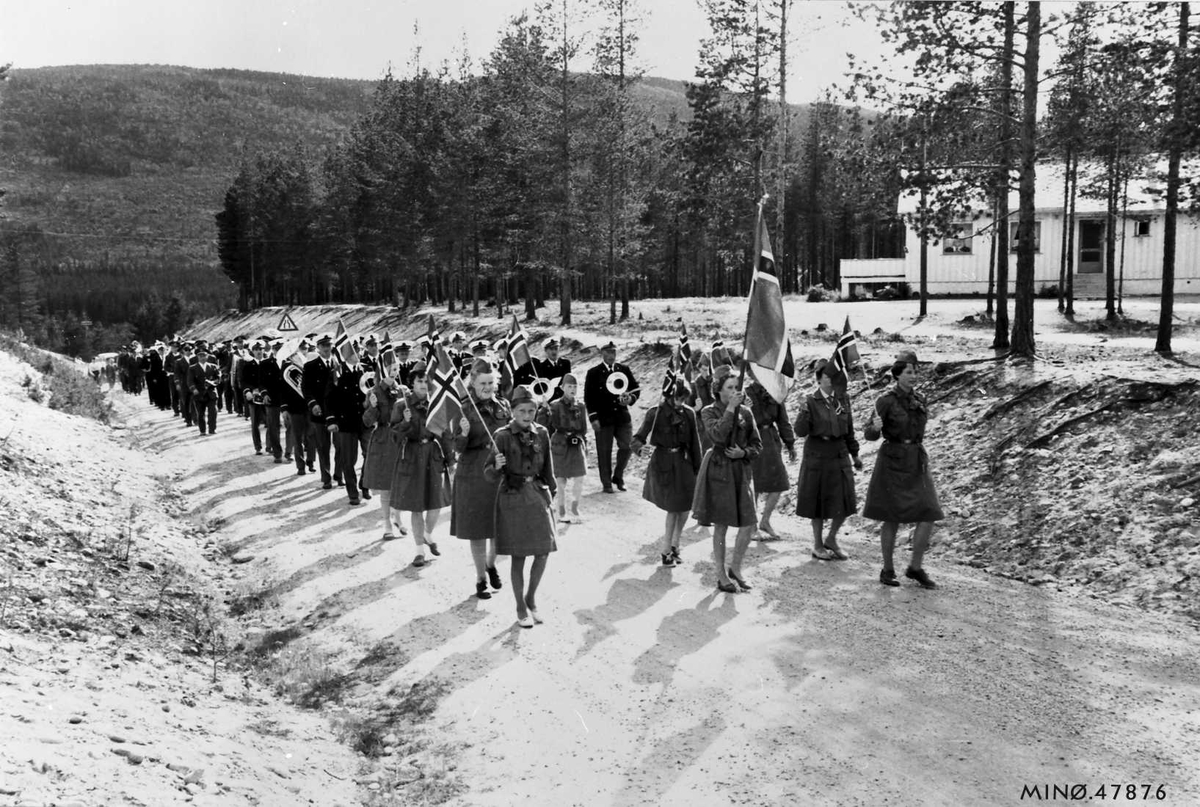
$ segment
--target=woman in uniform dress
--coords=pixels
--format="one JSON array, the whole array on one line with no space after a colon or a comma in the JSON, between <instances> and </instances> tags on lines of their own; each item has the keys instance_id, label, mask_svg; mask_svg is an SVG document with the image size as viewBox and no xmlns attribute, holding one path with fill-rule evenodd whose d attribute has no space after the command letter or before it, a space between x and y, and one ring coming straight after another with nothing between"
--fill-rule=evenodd
<instances>
[{"instance_id":1,"label":"woman in uniform dress","mask_svg":"<svg viewBox=\"0 0 1200 807\"><path fill-rule=\"evenodd\" d=\"M469 402L464 408L464 416L458 423L454 438L454 445L459 458L455 475L450 533L460 539L469 540L476 573L476 596L481 599L490 599L489 582L494 590L503 588L496 566L495 524L494 511L497 489L496 481L485 477L485 466L492 443L492 435L512 418L509 405L496 395L496 383L493 365L485 359L476 359L472 365L469 380L469 392L473 406Z\"/></svg>"},{"instance_id":2,"label":"woman in uniform dress","mask_svg":"<svg viewBox=\"0 0 1200 807\"><path fill-rule=\"evenodd\" d=\"M486 473L499 487L495 500L496 541L498 554L512 556L511 579L520 627L527 628L542 622L536 606L536 591L543 575L549 553L556 549L552 499L557 490L548 431L534 421L537 405L531 389L524 384L514 388L512 399L512 421L494 434L495 445L488 457ZM524 579L524 561L533 556L527 588Z\"/></svg>"},{"instance_id":3,"label":"woman in uniform dress","mask_svg":"<svg viewBox=\"0 0 1200 807\"><path fill-rule=\"evenodd\" d=\"M367 407L363 415L363 425L371 431L365 455L361 484L364 489L378 492L384 529L382 539L386 541L408 534L408 529L398 522L392 507L391 490L393 473L398 455L398 446L390 427L403 421L406 389L395 378L384 378L371 389L367 396Z\"/></svg>"},{"instance_id":4,"label":"woman in uniform dress","mask_svg":"<svg viewBox=\"0 0 1200 807\"><path fill-rule=\"evenodd\" d=\"M431 538L443 508L450 504L450 488L449 467L452 463L452 449L448 437L436 435L429 431L426 424L429 403L427 382L423 376L416 376L399 420L392 428L397 444L397 456L391 483L391 506L395 509L411 513L411 524L417 552L412 565L419 567L426 564L424 552L426 545L434 556L441 555L437 545Z\"/></svg>"},{"instance_id":5,"label":"woman in uniform dress","mask_svg":"<svg viewBox=\"0 0 1200 807\"><path fill-rule=\"evenodd\" d=\"M665 531L660 552L662 565L670 568L681 563L679 544L682 531L691 509L695 488L696 476L702 457L696 415L687 404L693 393L685 381L679 379L660 404L646 413L645 419L632 442L633 451L640 456L645 445L654 447L644 475L643 498L666 512Z\"/></svg>"},{"instance_id":6,"label":"woman in uniform dress","mask_svg":"<svg viewBox=\"0 0 1200 807\"><path fill-rule=\"evenodd\" d=\"M791 462L796 460L795 436L784 404L777 402L764 387L753 380L747 386L748 400L763 443L763 450L754 460L752 464L755 494L765 496L762 514L758 524L758 531L764 535L761 540L779 540L780 537L771 524L770 519L782 493L791 487L783 457L785 447Z\"/></svg>"},{"instance_id":7,"label":"woman in uniform dress","mask_svg":"<svg viewBox=\"0 0 1200 807\"><path fill-rule=\"evenodd\" d=\"M730 365L720 365L713 372L715 401L701 411L701 421L713 444L705 454L698 472L692 508L694 516L700 525L713 526L714 561L717 567L718 589L730 593L750 588L741 577L741 564L756 523L755 505L750 490L752 472L750 465L762 448L762 442L749 407L742 405L746 395L739 389L739 379ZM725 565L725 536L729 526L737 527L737 537L730 566Z\"/></svg>"},{"instance_id":8,"label":"woman in uniform dress","mask_svg":"<svg viewBox=\"0 0 1200 807\"><path fill-rule=\"evenodd\" d=\"M880 535L883 561L880 583L891 586L899 586L893 564L893 555L897 531L901 523L915 523L911 559L905 575L925 588L937 588L921 566L928 545L934 522L944 518L938 499L923 442L928 415L926 400L913 388L917 379L917 357L913 351L902 351L890 370L896 384L877 399L872 415L865 427L864 434L867 440L884 439L877 456L866 496L863 516L882 522Z\"/></svg>"},{"instance_id":9,"label":"woman in uniform dress","mask_svg":"<svg viewBox=\"0 0 1200 807\"><path fill-rule=\"evenodd\" d=\"M857 511L857 504L853 468L862 469L862 462L859 458L859 445L855 437L850 401L844 393L835 392L833 385L834 365L825 360L819 360L815 370L818 387L803 400L794 425L795 434L805 439L802 461L798 479L797 514L811 521L813 537L812 557L821 560L847 560L847 556L838 545L837 534L846 517ZM822 539L826 520L829 524L828 534Z\"/></svg>"},{"instance_id":10,"label":"woman in uniform dress","mask_svg":"<svg viewBox=\"0 0 1200 807\"><path fill-rule=\"evenodd\" d=\"M539 412L539 421L549 431L551 451L558 487L564 494L558 498L558 520L569 523L581 521L579 506L583 482L587 472L586 450L589 422L584 404L576 398L579 383L573 373L566 373L558 386L564 395ZM567 501L570 497L570 514L567 513Z\"/></svg>"}]
</instances>

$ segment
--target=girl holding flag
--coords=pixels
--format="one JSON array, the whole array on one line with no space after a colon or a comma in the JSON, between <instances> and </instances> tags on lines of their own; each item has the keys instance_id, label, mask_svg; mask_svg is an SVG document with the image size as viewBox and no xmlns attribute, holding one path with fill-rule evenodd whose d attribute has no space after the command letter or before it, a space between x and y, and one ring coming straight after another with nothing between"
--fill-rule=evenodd
<instances>
[{"instance_id":1,"label":"girl holding flag","mask_svg":"<svg viewBox=\"0 0 1200 807\"><path fill-rule=\"evenodd\" d=\"M567 523L581 521L579 509L583 480L587 473L586 448L587 443L588 419L585 407L576 397L578 382L574 374L568 373L562 377L559 387L563 394L561 398L542 408L539 413L539 423L546 427L551 436L550 443L558 487L565 492L558 502L558 520ZM570 482L570 514L567 513L567 498L568 482Z\"/></svg>"},{"instance_id":2,"label":"girl holding flag","mask_svg":"<svg viewBox=\"0 0 1200 807\"><path fill-rule=\"evenodd\" d=\"M405 399L406 390L396 378L384 376L367 395L367 407L363 415L363 423L371 432L366 452L361 483L364 488L378 493L384 522L383 540L387 541L408 533L407 529L397 521L393 513L391 494L392 478L399 451L391 426L397 426L404 420L403 415L407 405Z\"/></svg>"},{"instance_id":3,"label":"girl holding flag","mask_svg":"<svg viewBox=\"0 0 1200 807\"><path fill-rule=\"evenodd\" d=\"M413 385L398 423L392 427L398 447L398 454L392 478L390 494L393 508L411 513L411 524L417 552L412 565L419 567L426 565L424 550L427 545L433 556L441 555L437 544L430 539L441 515L441 510L450 504L450 479L448 470L453 454L448 439L429 430L427 422L429 415L428 383L424 375L413 378Z\"/></svg>"}]
</instances>

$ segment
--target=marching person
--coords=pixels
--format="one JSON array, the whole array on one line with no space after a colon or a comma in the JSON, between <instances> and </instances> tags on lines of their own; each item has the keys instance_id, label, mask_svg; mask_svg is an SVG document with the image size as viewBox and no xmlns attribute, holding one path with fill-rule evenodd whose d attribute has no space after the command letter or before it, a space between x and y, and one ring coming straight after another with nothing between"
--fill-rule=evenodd
<instances>
[{"instance_id":1,"label":"marching person","mask_svg":"<svg viewBox=\"0 0 1200 807\"><path fill-rule=\"evenodd\" d=\"M489 582L492 590L501 590L502 582L496 567L496 536L494 511L498 487L496 480L487 477L485 471L493 434L511 420L511 411L507 402L496 395L495 371L491 363L483 359L477 359L472 367L468 390L473 406L467 403L454 435L454 448L459 457L454 480L450 533L460 539L469 541L476 574L476 596L480 599L490 599Z\"/></svg>"},{"instance_id":2,"label":"marching person","mask_svg":"<svg viewBox=\"0 0 1200 807\"><path fill-rule=\"evenodd\" d=\"M401 385L407 388L411 388L413 371L415 363L410 357L412 345L405 341L399 341L394 346L394 352L396 360L396 369L397 377Z\"/></svg>"},{"instance_id":3,"label":"marching person","mask_svg":"<svg viewBox=\"0 0 1200 807\"><path fill-rule=\"evenodd\" d=\"M265 418L265 432L266 450L273 458L275 464L283 464L283 446L281 440L281 408L284 384L281 365L275 356L282 342L276 341L267 345L259 362L258 381L261 392L262 408Z\"/></svg>"},{"instance_id":4,"label":"marching person","mask_svg":"<svg viewBox=\"0 0 1200 807\"><path fill-rule=\"evenodd\" d=\"M885 439L878 453L866 496L863 516L882 522L880 533L883 564L879 582L890 587L899 585L894 569L893 558L896 536L901 523L915 523L911 559L904 575L930 590L937 587L924 570L922 564L934 523L944 518L938 499L923 442L928 416L927 402L914 388L917 378L918 361L914 351L901 351L891 369L895 384L879 397L863 433L868 440Z\"/></svg>"},{"instance_id":5,"label":"marching person","mask_svg":"<svg viewBox=\"0 0 1200 807\"><path fill-rule=\"evenodd\" d=\"M838 545L837 534L845 519L857 510L857 504L853 469L861 470L863 465L859 455L859 444L855 437L850 401L847 395L835 391L833 379L837 372L833 364L822 358L815 366L815 375L819 387L802 400L795 422L795 434L805 439L801 466L798 474L797 515L810 520L813 537L812 557L821 560L845 560L849 557ZM828 533L822 538L827 521Z\"/></svg>"},{"instance_id":6,"label":"marching person","mask_svg":"<svg viewBox=\"0 0 1200 807\"><path fill-rule=\"evenodd\" d=\"M167 348L163 343L157 342L151 349L149 355L149 370L147 376L147 385L152 404L156 406L161 412L171 408L170 380L165 367Z\"/></svg>"},{"instance_id":7,"label":"marching person","mask_svg":"<svg viewBox=\"0 0 1200 807\"><path fill-rule=\"evenodd\" d=\"M251 358L242 363L242 374L243 396L245 400L249 417L253 444L256 455L262 455L262 439L260 430L266 423L266 413L262 404L263 394L261 378L265 347L261 341L255 341L251 347Z\"/></svg>"},{"instance_id":8,"label":"marching person","mask_svg":"<svg viewBox=\"0 0 1200 807\"><path fill-rule=\"evenodd\" d=\"M194 345L188 341L181 345L181 349L174 362L174 383L177 391L179 412L183 417L187 427L192 427L194 422L194 410L190 390L188 386L188 376L194 353Z\"/></svg>"},{"instance_id":9,"label":"marching person","mask_svg":"<svg viewBox=\"0 0 1200 807\"><path fill-rule=\"evenodd\" d=\"M249 360L245 345L246 337L238 335L234 340L231 361L231 382L234 394L234 412L245 419L249 419L249 407L244 393L246 388L244 378L246 365Z\"/></svg>"},{"instance_id":10,"label":"marching person","mask_svg":"<svg viewBox=\"0 0 1200 807\"><path fill-rule=\"evenodd\" d=\"M502 337L494 343L496 372L497 394L507 402L511 397L514 385L512 369L507 361L508 353L508 342Z\"/></svg>"},{"instance_id":11,"label":"marching person","mask_svg":"<svg viewBox=\"0 0 1200 807\"><path fill-rule=\"evenodd\" d=\"M232 414L234 410L234 392L232 382L233 347L231 340L225 340L217 351L216 359L220 370L220 382L218 398L218 409L223 408L226 414Z\"/></svg>"},{"instance_id":12,"label":"marching person","mask_svg":"<svg viewBox=\"0 0 1200 807\"><path fill-rule=\"evenodd\" d=\"M776 401L762 385L752 380L747 386L748 398L764 447L752 464L755 494L765 496L762 513L758 525L758 531L764 535L759 540L779 540L780 537L771 524L770 519L782 493L791 487L783 457L785 447L790 461L794 463L796 459L795 436L784 404Z\"/></svg>"},{"instance_id":13,"label":"marching person","mask_svg":"<svg viewBox=\"0 0 1200 807\"><path fill-rule=\"evenodd\" d=\"M363 420L366 398L360 384L363 372L360 365L356 363L352 366L343 366L333 370L333 381L325 396L325 407L326 427L337 447L335 458L338 473L344 481L350 506L359 506L362 502L359 483L356 472L361 439L365 428Z\"/></svg>"},{"instance_id":14,"label":"marching person","mask_svg":"<svg viewBox=\"0 0 1200 807\"><path fill-rule=\"evenodd\" d=\"M316 460L316 438L313 425L309 418L307 403L303 393L303 366L290 359L283 368L284 382L282 389L282 407L288 416L287 421L298 477L313 472ZM300 351L307 354L309 345L302 341Z\"/></svg>"},{"instance_id":15,"label":"marching person","mask_svg":"<svg viewBox=\"0 0 1200 807\"><path fill-rule=\"evenodd\" d=\"M310 419L314 427L314 434L323 490L333 488L330 463L330 452L332 435L327 428L327 418L325 410L325 398L327 390L333 383L333 369L336 363L332 356L333 335L328 333L322 333L316 340L317 356L309 359L303 367L302 389Z\"/></svg>"},{"instance_id":16,"label":"marching person","mask_svg":"<svg viewBox=\"0 0 1200 807\"><path fill-rule=\"evenodd\" d=\"M196 410L196 419L201 435L216 434L218 400L218 389L220 381L220 368L210 361L210 356L207 347L202 344L197 350L198 363L189 370L188 384Z\"/></svg>"},{"instance_id":17,"label":"marching person","mask_svg":"<svg viewBox=\"0 0 1200 807\"><path fill-rule=\"evenodd\" d=\"M498 430L485 467L488 477L499 486L494 508L498 554L511 556L511 578L519 625L526 629L544 621L537 610L536 593L545 570L549 553L556 550L552 500L557 491L547 429L533 421L538 408L532 390L527 386L517 386L512 395L512 422ZM524 569L526 557L533 557L527 587L525 582Z\"/></svg>"},{"instance_id":18,"label":"marching person","mask_svg":"<svg viewBox=\"0 0 1200 807\"><path fill-rule=\"evenodd\" d=\"M579 507L583 481L587 473L586 455L588 424L586 408L576 397L578 383L574 373L565 373L557 389L562 395L539 413L539 421L549 431L551 453L556 476L556 484L561 493L558 499L558 520L569 523L582 521ZM567 513L567 502L570 498L570 514Z\"/></svg>"},{"instance_id":19,"label":"marching person","mask_svg":"<svg viewBox=\"0 0 1200 807\"><path fill-rule=\"evenodd\" d=\"M407 391L396 377L384 377L367 394L367 408L363 415L364 426L372 427L366 449L361 484L364 489L376 491L379 495L384 530L382 539L386 541L408 534L407 528L398 523L391 499L392 478L398 456L398 445L391 427L400 423L406 406L405 397Z\"/></svg>"},{"instance_id":20,"label":"marching person","mask_svg":"<svg viewBox=\"0 0 1200 807\"><path fill-rule=\"evenodd\" d=\"M563 378L572 371L570 361L559 356L560 341L556 338L552 337L545 342L543 347L544 359L534 358L532 362L534 366L537 377L544 378L550 381ZM560 386L555 388L549 403L553 403L561 398L563 394L560 381Z\"/></svg>"},{"instance_id":21,"label":"marching person","mask_svg":"<svg viewBox=\"0 0 1200 807\"><path fill-rule=\"evenodd\" d=\"M716 401L701 411L701 421L713 443L701 462L692 507L694 516L699 524L713 527L713 551L720 591L731 593L750 588L741 576L741 564L756 524L755 505L750 489L752 475L751 464L763 446L751 410L743 404L746 395L738 387L739 379L730 365L718 365L713 374ZM730 525L738 530L730 566L726 566L726 534Z\"/></svg>"},{"instance_id":22,"label":"marching person","mask_svg":"<svg viewBox=\"0 0 1200 807\"><path fill-rule=\"evenodd\" d=\"M379 370L380 353L379 340L375 334L368 334L363 343L363 351L360 357L360 363L364 373L369 372L378 374Z\"/></svg>"},{"instance_id":23,"label":"marching person","mask_svg":"<svg viewBox=\"0 0 1200 807\"><path fill-rule=\"evenodd\" d=\"M401 420L393 427L398 445L398 455L392 478L390 495L393 508L411 514L410 520L417 553L412 564L418 568L427 564L424 553L426 546L434 556L440 556L438 545L431 539L443 509L451 503L449 468L453 455L447 434L436 435L429 431L426 423L429 412L428 388L425 376L416 376L401 415Z\"/></svg>"},{"instance_id":24,"label":"marching person","mask_svg":"<svg viewBox=\"0 0 1200 807\"><path fill-rule=\"evenodd\" d=\"M612 494L614 484L618 490L625 491L624 474L631 452L632 422L629 407L637 401L640 391L630 368L616 361L616 345L610 340L600 347L602 362L589 369L585 378L584 401L592 428L595 434L599 471L603 492ZM608 389L608 379L618 373L622 373L626 382L622 392L615 394ZM617 442L616 463L613 467L613 441Z\"/></svg>"},{"instance_id":25,"label":"marching person","mask_svg":"<svg viewBox=\"0 0 1200 807\"><path fill-rule=\"evenodd\" d=\"M672 567L681 563L679 543L682 531L692 506L696 480L702 457L696 415L687 403L693 393L683 378L678 380L664 395L662 402L648 412L632 443L634 452L640 456L645 445L653 446L653 452L647 465L643 488L643 498L666 512L665 532L660 550L662 566Z\"/></svg>"}]
</instances>

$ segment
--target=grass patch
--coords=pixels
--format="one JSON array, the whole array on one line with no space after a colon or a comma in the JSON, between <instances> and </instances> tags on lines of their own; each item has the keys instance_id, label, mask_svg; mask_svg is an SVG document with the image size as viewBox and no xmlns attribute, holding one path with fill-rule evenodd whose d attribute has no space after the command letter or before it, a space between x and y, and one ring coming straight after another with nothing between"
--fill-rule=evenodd
<instances>
[{"instance_id":1,"label":"grass patch","mask_svg":"<svg viewBox=\"0 0 1200 807\"><path fill-rule=\"evenodd\" d=\"M294 641L302 635L299 628L292 627L267 633L257 645L244 654L244 662L259 671L261 678L276 696L305 709L318 710L329 704L339 704L346 691L354 682L353 676L338 669L327 654L310 644L295 645Z\"/></svg>"},{"instance_id":2,"label":"grass patch","mask_svg":"<svg viewBox=\"0 0 1200 807\"><path fill-rule=\"evenodd\" d=\"M39 402L47 397L49 408L70 414L92 418L107 425L113 421L113 411L111 403L88 375L72 363L56 357L42 350L25 344L8 334L0 334L0 348L29 364L43 376L35 398L33 387L36 383L36 379L30 379L30 385L26 385L32 399Z\"/></svg>"}]
</instances>

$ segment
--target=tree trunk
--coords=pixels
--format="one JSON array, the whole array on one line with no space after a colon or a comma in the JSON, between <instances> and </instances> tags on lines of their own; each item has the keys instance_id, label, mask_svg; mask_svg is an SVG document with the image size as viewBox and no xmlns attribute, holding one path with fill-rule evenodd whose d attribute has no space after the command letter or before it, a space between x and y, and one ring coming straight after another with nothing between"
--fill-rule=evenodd
<instances>
[{"instance_id":1,"label":"tree trunk","mask_svg":"<svg viewBox=\"0 0 1200 807\"><path fill-rule=\"evenodd\" d=\"M1110 157L1107 168L1106 191L1106 208L1105 249L1106 321L1112 322L1117 320L1115 299L1116 265L1115 239L1117 194L1116 161L1115 155Z\"/></svg>"},{"instance_id":2,"label":"tree trunk","mask_svg":"<svg viewBox=\"0 0 1200 807\"><path fill-rule=\"evenodd\" d=\"M994 289L997 260L997 252L999 240L997 230L998 223L997 212L997 205L993 199L993 220L992 235L989 253L989 260L988 281L986 297L986 313L991 318L994 314Z\"/></svg>"},{"instance_id":3,"label":"tree trunk","mask_svg":"<svg viewBox=\"0 0 1200 807\"><path fill-rule=\"evenodd\" d=\"M1177 220L1180 180L1180 167L1182 152L1182 138L1185 134L1183 101L1184 85L1184 59L1187 52L1190 3L1181 1L1179 8L1178 42L1173 68L1173 86L1172 115L1168 148L1168 167L1166 205L1164 220L1164 241L1160 313L1155 350L1160 353L1168 354L1172 352L1171 341L1172 337Z\"/></svg>"},{"instance_id":4,"label":"tree trunk","mask_svg":"<svg viewBox=\"0 0 1200 807\"><path fill-rule=\"evenodd\" d=\"M1057 306L1060 313L1065 310L1065 291L1068 249L1068 235L1070 228L1070 222L1068 218L1068 212L1070 204L1070 179L1071 175L1070 168L1072 156L1072 145L1068 142L1066 150L1066 156L1064 166L1063 226L1061 240L1059 282L1057 288Z\"/></svg>"},{"instance_id":5,"label":"tree trunk","mask_svg":"<svg viewBox=\"0 0 1200 807\"><path fill-rule=\"evenodd\" d=\"M999 101L1000 107L1000 155L997 182L999 224L997 255L995 330L992 347L1000 351L1010 347L1008 307L1009 215L1008 200L1009 179L1012 156L1012 63L1014 52L1015 26L1014 2L1003 3L1004 15L1004 44L1001 56Z\"/></svg>"},{"instance_id":6,"label":"tree trunk","mask_svg":"<svg viewBox=\"0 0 1200 807\"><path fill-rule=\"evenodd\" d=\"M1065 317L1073 317L1075 313L1074 306L1074 275L1076 219L1077 180L1078 154L1073 154L1068 166L1070 181L1070 201L1067 225L1068 231L1066 278L1067 291Z\"/></svg>"}]
</instances>

